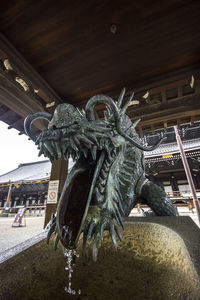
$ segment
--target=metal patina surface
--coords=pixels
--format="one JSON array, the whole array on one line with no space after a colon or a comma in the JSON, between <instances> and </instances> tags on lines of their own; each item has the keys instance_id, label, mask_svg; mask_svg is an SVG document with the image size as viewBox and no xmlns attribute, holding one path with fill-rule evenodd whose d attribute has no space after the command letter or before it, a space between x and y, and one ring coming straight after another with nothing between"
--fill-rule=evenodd
<instances>
[{"instance_id":1,"label":"metal patina surface","mask_svg":"<svg viewBox=\"0 0 200 300\"><path fill-rule=\"evenodd\" d=\"M117 102L105 95L96 95L89 99L84 112L67 103L58 105L53 116L45 112L37 112L28 116L25 121L25 129L28 135L34 140L40 151L39 155L43 154L52 160L62 157L67 159L71 156L76 162L66 180L58 205L56 215L52 217L49 227L48 241L52 234L56 232L55 249L60 239L65 248L75 248L80 234L83 231L83 256L86 257L91 240L93 240L93 260L97 259L99 243L103 238L104 231L108 230L111 236L114 247L117 248L116 233L121 241L119 226L123 227L122 216L128 216L132 208L139 202L146 203L158 216L173 216L177 215L170 200L162 189L148 180L145 176L144 161L144 151L151 151L160 145L162 138L152 148L141 145L135 130L138 120L133 123L126 114L127 107L133 98L133 93L125 104L123 104L125 89L123 89ZM42 132L37 139L31 131L31 123L38 118L47 119L49 123L48 129ZM95 120L94 106L102 103L106 105L105 120Z\"/></svg>"}]
</instances>

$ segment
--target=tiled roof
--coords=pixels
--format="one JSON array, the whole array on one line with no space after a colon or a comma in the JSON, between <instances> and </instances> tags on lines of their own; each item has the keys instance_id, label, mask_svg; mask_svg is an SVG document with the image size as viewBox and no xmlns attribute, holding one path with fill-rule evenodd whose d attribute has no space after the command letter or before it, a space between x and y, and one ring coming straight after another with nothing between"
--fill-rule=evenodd
<instances>
[{"instance_id":1,"label":"tiled roof","mask_svg":"<svg viewBox=\"0 0 200 300\"><path fill-rule=\"evenodd\" d=\"M156 149L154 151L144 152L145 158L148 158L165 154L171 154L178 153L180 152L178 147L177 142L173 142L175 143L162 144ZM200 150L200 139L195 139L191 140L187 140L182 142L184 150L186 151L199 150Z\"/></svg>"},{"instance_id":2,"label":"tiled roof","mask_svg":"<svg viewBox=\"0 0 200 300\"><path fill-rule=\"evenodd\" d=\"M15 183L19 183L23 181L30 182L28 181L33 181L49 179L51 170L51 164L49 160L46 160L37 162L21 164L17 168L7 173L0 176L0 184L2 184L10 182ZM73 166L73 162L70 158L69 163L69 169Z\"/></svg>"},{"instance_id":3,"label":"tiled roof","mask_svg":"<svg viewBox=\"0 0 200 300\"><path fill-rule=\"evenodd\" d=\"M15 169L7 173L0 176L0 183L6 183L10 181L14 183L15 181L15 183L23 181L32 181L48 179L50 177L51 165L50 161L48 160L44 160L46 161L35 162L31 163L21 164Z\"/></svg>"},{"instance_id":4,"label":"tiled roof","mask_svg":"<svg viewBox=\"0 0 200 300\"><path fill-rule=\"evenodd\" d=\"M7 183L10 181L14 183L16 183L24 181L28 182L29 181L33 181L49 179L51 170L51 164L49 160L44 160L46 161L35 162L31 163L21 164L15 169L7 173L0 176L0 184ZM157 156L169 153L171 154L175 153L179 153L179 151L177 143L175 142L176 143L161 144L158 148L153 151L148 152L144 152L145 156L145 158L148 158ZM183 141L183 146L185 151L195 150L200 149L200 139L195 139L191 140ZM71 168L73 164L72 160L70 160L69 165L69 169Z\"/></svg>"}]
</instances>

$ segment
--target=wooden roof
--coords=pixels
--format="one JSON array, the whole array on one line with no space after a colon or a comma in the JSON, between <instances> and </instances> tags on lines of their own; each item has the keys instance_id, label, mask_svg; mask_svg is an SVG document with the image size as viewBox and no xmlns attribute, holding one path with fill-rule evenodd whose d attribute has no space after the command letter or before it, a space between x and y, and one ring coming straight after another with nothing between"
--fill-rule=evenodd
<instances>
[{"instance_id":1,"label":"wooden roof","mask_svg":"<svg viewBox=\"0 0 200 300\"><path fill-rule=\"evenodd\" d=\"M2 0L1 5L1 11L0 26L2 34L0 38L0 58L2 63L0 70L0 119L21 131L24 116L32 111L46 109L46 104L53 102L57 103L66 102L83 107L89 97L98 93L104 93L116 98L123 87L127 87L128 95L134 88L135 92L135 98L140 103L129 108L129 113L133 120L141 116L143 120L139 128L140 132L168 126L175 123L192 122L200 117L200 97L199 92L200 80L200 20L199 16L200 6L200 1L185 1L179 0L163 1L157 0L153 1L137 0L121 1L115 0L59 1L51 0L31 1L21 0L16 1ZM102 105L96 109L101 118L103 108ZM190 85L192 76L194 80L194 85ZM16 81L16 76L24 81ZM23 82L27 83L28 91ZM37 125L41 130L43 125Z\"/></svg>"}]
</instances>

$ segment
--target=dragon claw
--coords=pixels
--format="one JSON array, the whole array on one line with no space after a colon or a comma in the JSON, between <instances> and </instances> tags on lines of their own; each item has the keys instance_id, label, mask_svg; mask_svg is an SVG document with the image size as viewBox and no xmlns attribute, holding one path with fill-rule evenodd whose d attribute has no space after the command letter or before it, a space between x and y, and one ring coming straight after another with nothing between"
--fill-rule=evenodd
<instances>
[{"instance_id":1,"label":"dragon claw","mask_svg":"<svg viewBox=\"0 0 200 300\"><path fill-rule=\"evenodd\" d=\"M110 235L112 240L115 251L117 251L117 244L115 235L114 226L112 223L109 230L110 231Z\"/></svg>"},{"instance_id":2,"label":"dragon claw","mask_svg":"<svg viewBox=\"0 0 200 300\"><path fill-rule=\"evenodd\" d=\"M101 226L100 233L101 240L103 241L103 237L105 226L104 222Z\"/></svg>"},{"instance_id":3,"label":"dragon claw","mask_svg":"<svg viewBox=\"0 0 200 300\"><path fill-rule=\"evenodd\" d=\"M96 262L97 261L98 253L99 244L101 237L100 239L100 234L99 233L95 234L95 235L93 243L93 253L92 251L93 255L91 256L93 256L93 260Z\"/></svg>"},{"instance_id":4,"label":"dragon claw","mask_svg":"<svg viewBox=\"0 0 200 300\"><path fill-rule=\"evenodd\" d=\"M99 244L103 239L104 232L105 230L109 231L112 241L115 250L117 251L117 248L116 233L120 241L122 240L121 234L117 224L117 222L109 211L105 209L102 209L102 210L98 207L90 207L88 213L83 229L83 245L82 254L86 262L88 257L88 252L91 241L93 240L93 244L92 253L93 261L97 261L98 254Z\"/></svg>"},{"instance_id":5,"label":"dragon claw","mask_svg":"<svg viewBox=\"0 0 200 300\"><path fill-rule=\"evenodd\" d=\"M53 233L56 234L56 217L53 213L50 221L47 225L46 228L48 231L46 240L47 244L48 244L51 237Z\"/></svg>"},{"instance_id":6,"label":"dragon claw","mask_svg":"<svg viewBox=\"0 0 200 300\"><path fill-rule=\"evenodd\" d=\"M60 239L59 238L58 234L57 234L54 244L54 249L56 252L58 244Z\"/></svg>"}]
</instances>

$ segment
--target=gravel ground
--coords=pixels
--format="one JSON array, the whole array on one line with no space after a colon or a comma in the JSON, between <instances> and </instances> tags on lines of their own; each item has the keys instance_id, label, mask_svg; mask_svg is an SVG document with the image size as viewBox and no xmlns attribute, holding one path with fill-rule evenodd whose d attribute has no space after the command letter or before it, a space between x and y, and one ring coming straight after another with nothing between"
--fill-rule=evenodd
<instances>
[{"instance_id":1,"label":"gravel ground","mask_svg":"<svg viewBox=\"0 0 200 300\"><path fill-rule=\"evenodd\" d=\"M18 227L12 227L12 222L13 224L14 217L0 217L0 253L36 235L42 231L43 230L44 222L44 216L40 217L26 217L26 226ZM23 225L24 223L24 218L22 223Z\"/></svg>"}]
</instances>

